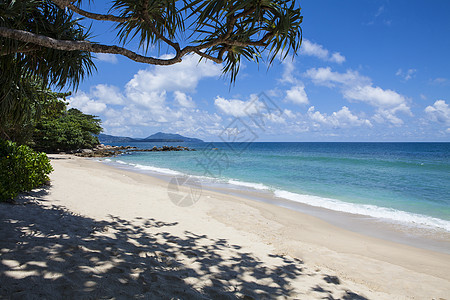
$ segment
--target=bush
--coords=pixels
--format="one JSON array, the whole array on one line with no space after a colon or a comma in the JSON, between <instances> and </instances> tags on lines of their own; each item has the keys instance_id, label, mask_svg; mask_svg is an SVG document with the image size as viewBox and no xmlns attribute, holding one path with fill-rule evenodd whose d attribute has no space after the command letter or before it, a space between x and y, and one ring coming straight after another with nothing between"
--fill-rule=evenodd
<instances>
[{"instance_id":1,"label":"bush","mask_svg":"<svg viewBox=\"0 0 450 300\"><path fill-rule=\"evenodd\" d=\"M0 201L9 201L16 197L20 192L29 191L44 184L49 178L48 176L53 170L49 160L45 153L34 152L30 147L24 145L18 146L13 142L0 139Z\"/></svg>"}]
</instances>

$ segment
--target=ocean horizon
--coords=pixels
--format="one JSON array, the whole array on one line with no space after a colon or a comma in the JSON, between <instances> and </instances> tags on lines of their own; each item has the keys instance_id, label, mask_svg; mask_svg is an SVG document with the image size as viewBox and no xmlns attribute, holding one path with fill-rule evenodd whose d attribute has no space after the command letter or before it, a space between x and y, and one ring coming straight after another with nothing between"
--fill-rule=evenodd
<instances>
[{"instance_id":1,"label":"ocean horizon","mask_svg":"<svg viewBox=\"0 0 450 300\"><path fill-rule=\"evenodd\" d=\"M202 143L110 143L116 146L134 146L142 149L165 145L181 145L193 148L198 151L162 152L131 152L115 157L104 159L103 161L139 171L168 176L192 176L204 184L238 190L256 191L266 193L275 198L340 212L366 216L398 224L450 232L450 143L440 142L264 142L242 143L206 142Z\"/></svg>"}]
</instances>

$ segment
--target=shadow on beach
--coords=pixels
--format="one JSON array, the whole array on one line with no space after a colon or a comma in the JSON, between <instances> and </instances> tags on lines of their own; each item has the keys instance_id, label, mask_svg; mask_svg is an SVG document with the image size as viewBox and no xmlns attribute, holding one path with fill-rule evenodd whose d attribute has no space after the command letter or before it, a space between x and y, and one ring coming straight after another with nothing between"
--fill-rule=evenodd
<instances>
[{"instance_id":1,"label":"shadow on beach","mask_svg":"<svg viewBox=\"0 0 450 300\"><path fill-rule=\"evenodd\" d=\"M301 298L304 293L326 299L335 299L329 288L341 284L337 277L324 274L320 285L306 286L304 291L295 290L290 283L302 276L314 276L304 271L301 260L270 254L279 264L269 268L255 256L242 250L238 245L230 245L226 239L216 239L186 231L179 237L163 230L178 223L167 223L150 218L138 217L130 221L113 216L107 221L98 221L72 213L61 207L46 204L42 198L47 192L43 189L21 197L15 205L0 204L0 298L93 298L97 299L122 298L157 298L234 299ZM350 291L344 291L343 299L367 299Z\"/></svg>"}]
</instances>

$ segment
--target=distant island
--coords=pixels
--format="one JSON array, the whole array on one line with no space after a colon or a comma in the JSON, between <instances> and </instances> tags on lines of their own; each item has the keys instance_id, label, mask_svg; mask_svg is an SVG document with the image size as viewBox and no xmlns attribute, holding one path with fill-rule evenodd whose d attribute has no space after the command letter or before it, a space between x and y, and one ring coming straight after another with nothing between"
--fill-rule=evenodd
<instances>
[{"instance_id":1,"label":"distant island","mask_svg":"<svg viewBox=\"0 0 450 300\"><path fill-rule=\"evenodd\" d=\"M100 142L104 144L105 143L116 143L139 142L199 142L203 142L203 140L195 138L191 138L176 134L158 132L145 138L136 138L117 136L110 135L104 134L99 134L98 137Z\"/></svg>"}]
</instances>

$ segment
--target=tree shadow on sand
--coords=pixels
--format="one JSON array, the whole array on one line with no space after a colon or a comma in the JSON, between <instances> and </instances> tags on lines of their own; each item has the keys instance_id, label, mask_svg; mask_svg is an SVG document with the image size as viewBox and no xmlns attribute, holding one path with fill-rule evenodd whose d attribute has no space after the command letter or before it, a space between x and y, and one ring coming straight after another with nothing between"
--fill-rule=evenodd
<instances>
[{"instance_id":1,"label":"tree shadow on sand","mask_svg":"<svg viewBox=\"0 0 450 300\"><path fill-rule=\"evenodd\" d=\"M168 299L173 298L194 299L235 299L302 298L302 294L307 292L320 298L335 299L329 288L340 283L337 278L322 273L321 284L315 287L305 287L305 291L295 291L290 283L302 276L313 276L304 271L302 261L272 254L270 258L276 261L275 267L268 267L259 259L236 245L230 245L226 239L213 239L201 234L186 231L180 235L176 236L164 230L169 227L180 226L176 223L168 223L150 218L138 217L130 221L113 216L107 221L98 221L72 213L62 207L46 204L42 198L47 190L39 190L19 199L16 205L0 204L0 297L21 299L52 298L100 299L121 298L147 298ZM366 299L361 296L343 289L340 298L345 299Z\"/></svg>"}]
</instances>

